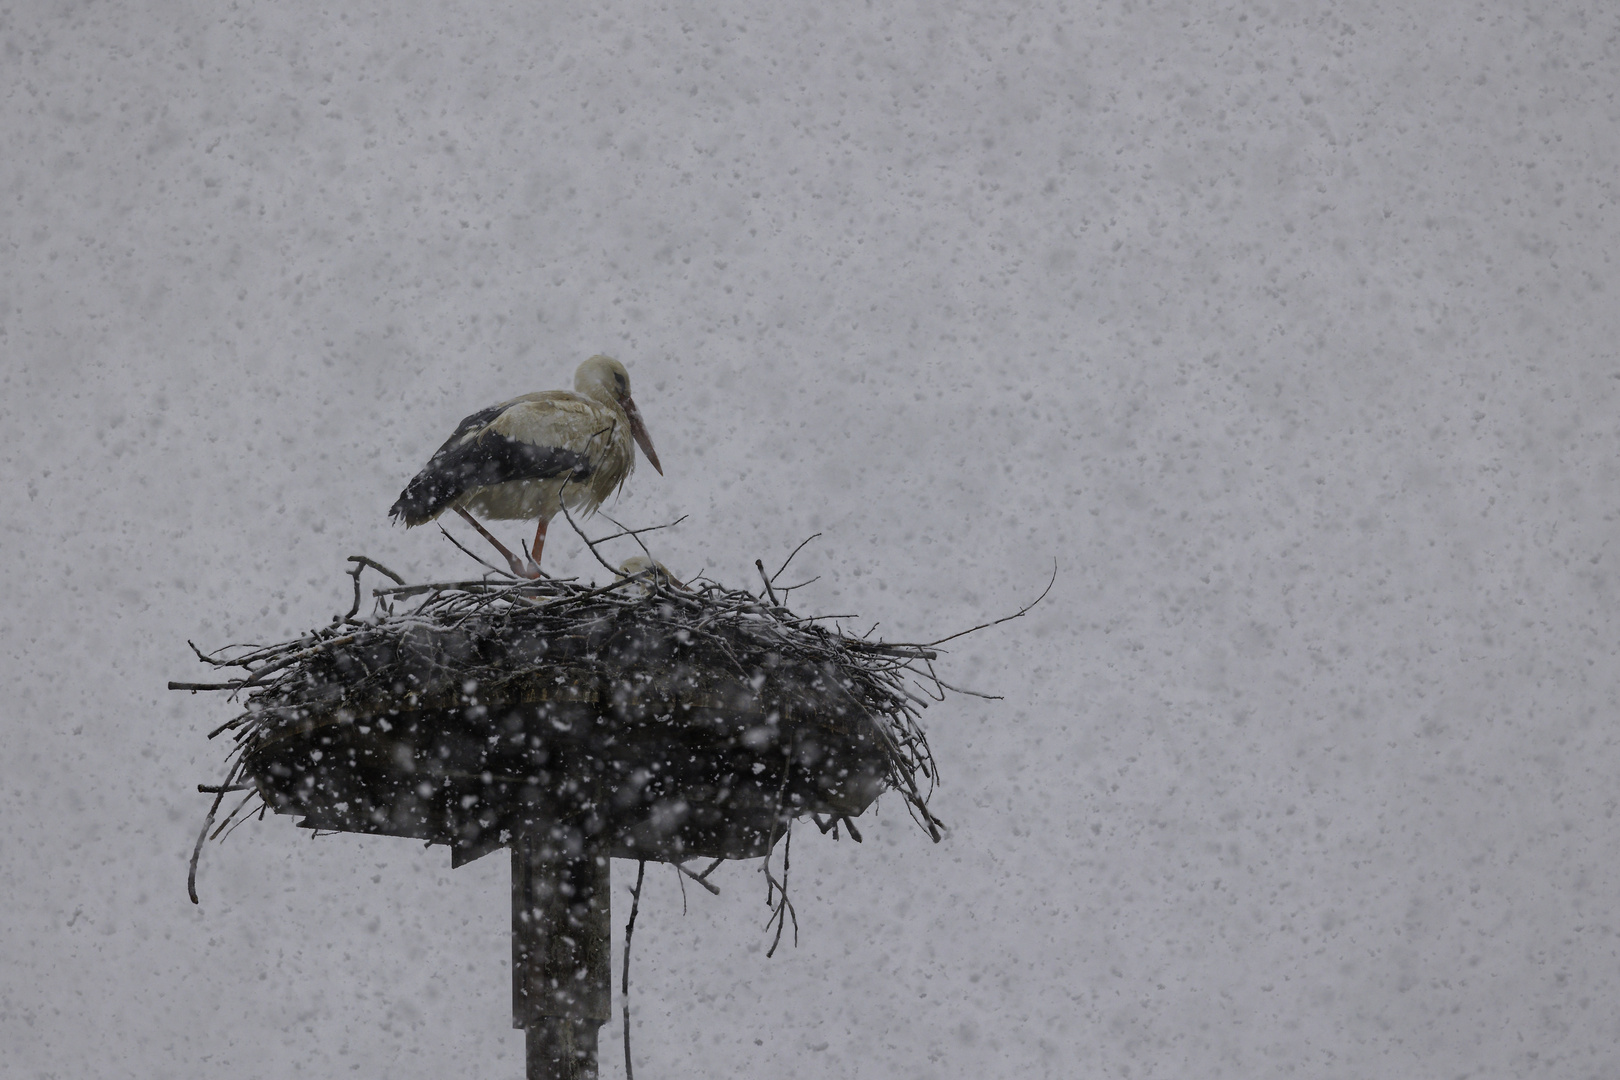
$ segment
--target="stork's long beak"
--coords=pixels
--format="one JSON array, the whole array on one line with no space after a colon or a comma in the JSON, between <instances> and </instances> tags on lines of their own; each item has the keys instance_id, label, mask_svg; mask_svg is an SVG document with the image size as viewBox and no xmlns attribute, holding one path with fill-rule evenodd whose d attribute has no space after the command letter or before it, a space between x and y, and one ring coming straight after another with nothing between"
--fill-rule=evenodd
<instances>
[{"instance_id":1,"label":"stork's long beak","mask_svg":"<svg viewBox=\"0 0 1620 1080\"><path fill-rule=\"evenodd\" d=\"M640 413L630 396L626 395L619 399L629 421L632 435L651 465L662 475L662 468Z\"/></svg>"}]
</instances>

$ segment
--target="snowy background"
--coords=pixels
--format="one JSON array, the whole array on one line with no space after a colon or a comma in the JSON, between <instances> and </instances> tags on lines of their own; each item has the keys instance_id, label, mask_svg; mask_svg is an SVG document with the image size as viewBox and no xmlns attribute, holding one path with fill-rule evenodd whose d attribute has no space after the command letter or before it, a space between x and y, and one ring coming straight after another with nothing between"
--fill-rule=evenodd
<instances>
[{"instance_id":1,"label":"snowy background","mask_svg":"<svg viewBox=\"0 0 1620 1080\"><path fill-rule=\"evenodd\" d=\"M934 805L954 832L936 847L887 799L858 846L802 832L793 853L802 943L766 960L764 884L754 864L726 867L715 899L653 868L635 938L635 1052L644 1077L1590 1077L1620 1075L1620 873L1614 517L1620 496L1616 180L1620 173L1620 18L1609 4L1404 4L777 4L401 5L24 3L0 11L0 564L5 592L0 717L0 1075L22 1077L521 1076L522 1036L510 1028L507 862L498 855L451 873L446 850L387 838L310 838L285 817L249 825L203 855L200 909L185 900L185 864L225 748L202 738L231 709L163 686L207 675L184 644L282 640L348 607L344 557L364 552L417 579L465 573L468 563L433 531L391 528L386 507L460 416L517 393L562 386L593 351L624 359L668 476L642 466L611 513L640 525L691 514L656 550L672 568L746 587L806 536L804 610L862 613L892 639L930 638L1018 608L1060 567L1051 597L1026 618L954 643L941 674L1006 701L957 698L927 714L946 782ZM563 529L547 565L591 574L587 554ZM604 1076L621 1076L618 1019L602 1030ZM617 864L616 935L628 909Z\"/></svg>"}]
</instances>

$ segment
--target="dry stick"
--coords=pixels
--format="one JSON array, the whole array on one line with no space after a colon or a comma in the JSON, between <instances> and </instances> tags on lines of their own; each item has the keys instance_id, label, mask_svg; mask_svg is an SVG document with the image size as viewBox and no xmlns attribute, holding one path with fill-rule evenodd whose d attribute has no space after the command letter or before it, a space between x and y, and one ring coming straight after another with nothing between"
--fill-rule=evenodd
<instances>
[{"instance_id":1,"label":"dry stick","mask_svg":"<svg viewBox=\"0 0 1620 1080\"><path fill-rule=\"evenodd\" d=\"M787 821L783 880L778 884L770 870L770 859L776 835L776 828L780 821L783 801L796 751L796 745L786 753L783 779L778 792L772 826L762 867L767 879L767 904L771 905L772 887L780 890L780 901L775 905L771 918L767 921L766 930L773 922L777 923L777 931L771 948L767 953L767 959L772 957L779 943L785 924L784 911L792 916L795 928L795 944L796 948L798 931L796 916L787 892L788 865L788 855L790 851L792 820Z\"/></svg>"},{"instance_id":2,"label":"dry stick","mask_svg":"<svg viewBox=\"0 0 1620 1080\"><path fill-rule=\"evenodd\" d=\"M771 578L767 575L761 559L755 559L755 565L764 583L765 590L773 605L779 606L779 602L772 586Z\"/></svg>"},{"instance_id":3,"label":"dry stick","mask_svg":"<svg viewBox=\"0 0 1620 1080\"><path fill-rule=\"evenodd\" d=\"M956 693L977 697L982 699L999 701L1005 698L1001 695L993 695L955 686L935 677L935 681L939 686Z\"/></svg>"},{"instance_id":4,"label":"dry stick","mask_svg":"<svg viewBox=\"0 0 1620 1080\"><path fill-rule=\"evenodd\" d=\"M771 575L770 580L773 584L776 578L780 576L798 553L810 542L822 535L819 531L804 540L793 550L775 574Z\"/></svg>"},{"instance_id":5,"label":"dry stick","mask_svg":"<svg viewBox=\"0 0 1620 1080\"><path fill-rule=\"evenodd\" d=\"M223 646L215 650L216 654L232 648L245 648L257 650L257 653L251 653L232 660L224 660L216 659L214 655L202 653L194 643L188 640L188 644L203 662L216 666L246 666L259 654L272 654L286 646L280 645L266 649L262 647L240 643Z\"/></svg>"},{"instance_id":6,"label":"dry stick","mask_svg":"<svg viewBox=\"0 0 1620 1080\"><path fill-rule=\"evenodd\" d=\"M791 758L784 765L784 774L778 792L762 868L767 878L767 905L771 904L775 882L769 866L770 856L777 834L777 828L780 823L782 803L791 772Z\"/></svg>"},{"instance_id":7,"label":"dry stick","mask_svg":"<svg viewBox=\"0 0 1620 1080\"><path fill-rule=\"evenodd\" d=\"M607 563L596 549L596 543L590 539L572 517L563 498L568 481L564 482L563 489L559 491L559 506L569 524L585 543L593 555L601 565L611 573L618 574L617 569Z\"/></svg>"},{"instance_id":8,"label":"dry stick","mask_svg":"<svg viewBox=\"0 0 1620 1080\"><path fill-rule=\"evenodd\" d=\"M199 903L196 887L196 875L201 849L207 837L225 793L236 780L242 764L240 758L233 766L217 793L197 839L191 858L188 873L188 894L194 906Z\"/></svg>"},{"instance_id":9,"label":"dry stick","mask_svg":"<svg viewBox=\"0 0 1620 1080\"><path fill-rule=\"evenodd\" d=\"M347 573L353 578L354 594L353 603L350 610L343 618L345 620L353 618L358 611L361 600L360 576L364 569L369 566L403 586L405 582L402 577L379 563L363 555L352 555L346 560L356 565Z\"/></svg>"},{"instance_id":10,"label":"dry stick","mask_svg":"<svg viewBox=\"0 0 1620 1080\"><path fill-rule=\"evenodd\" d=\"M212 656L205 654L188 638L187 643L202 662L215 666L237 666L234 662L222 660L216 660Z\"/></svg>"},{"instance_id":11,"label":"dry stick","mask_svg":"<svg viewBox=\"0 0 1620 1080\"><path fill-rule=\"evenodd\" d=\"M209 732L207 737L210 741L225 730L234 729L249 717L239 716L225 722Z\"/></svg>"},{"instance_id":12,"label":"dry stick","mask_svg":"<svg viewBox=\"0 0 1620 1080\"><path fill-rule=\"evenodd\" d=\"M225 818L214 831L209 839L217 839L224 830L229 826L236 816L247 803L257 793L255 789L249 791L231 812Z\"/></svg>"},{"instance_id":13,"label":"dry stick","mask_svg":"<svg viewBox=\"0 0 1620 1080\"><path fill-rule=\"evenodd\" d=\"M638 529L628 528L604 512L602 516L620 528L621 532L605 536L596 542L604 543L627 535L636 538L643 533L675 527L684 521L690 515L683 515L672 522ZM650 554L643 543L642 548L650 557Z\"/></svg>"},{"instance_id":14,"label":"dry stick","mask_svg":"<svg viewBox=\"0 0 1620 1080\"><path fill-rule=\"evenodd\" d=\"M1054 569L1050 580L1039 596L1034 600L1014 614L962 631L934 641L922 643L921 648L928 648L980 630L992 627L1023 616L1043 599L1049 592L1055 581L1057 570L1057 562L1054 558Z\"/></svg>"},{"instance_id":15,"label":"dry stick","mask_svg":"<svg viewBox=\"0 0 1620 1080\"><path fill-rule=\"evenodd\" d=\"M247 815L238 820L229 830L224 833L224 839L228 839L240 826L253 817L253 812L249 811ZM262 820L264 813L269 805L262 802L258 812L259 819Z\"/></svg>"},{"instance_id":16,"label":"dry stick","mask_svg":"<svg viewBox=\"0 0 1620 1080\"><path fill-rule=\"evenodd\" d=\"M652 573L649 569L626 577L619 577L609 585L570 595L554 598L545 603L538 602L529 597L522 597L536 606L550 608L559 607L564 604L580 601L608 593L627 585L643 579Z\"/></svg>"},{"instance_id":17,"label":"dry stick","mask_svg":"<svg viewBox=\"0 0 1620 1080\"><path fill-rule=\"evenodd\" d=\"M798 928L795 909L788 897L787 888L790 866L792 823L790 820L785 835L783 876L780 884L781 900L776 913L777 931L771 947L767 952L767 959L771 958L779 945L786 921L783 917L784 910L792 919L795 930L794 946L798 946Z\"/></svg>"},{"instance_id":18,"label":"dry stick","mask_svg":"<svg viewBox=\"0 0 1620 1080\"><path fill-rule=\"evenodd\" d=\"M632 908L626 926L621 987L623 1018L623 1034L626 1075L626 1080L633 1080L630 1045L630 1017L628 993L631 943L644 876L646 860L638 860L638 875L635 887L631 890L633 899Z\"/></svg>"},{"instance_id":19,"label":"dry stick","mask_svg":"<svg viewBox=\"0 0 1620 1080\"><path fill-rule=\"evenodd\" d=\"M440 523L438 527L443 535L455 546L470 558L484 566L492 572L510 577L516 577L508 570L501 570L486 562L458 542ZM374 596L383 594L374 592Z\"/></svg>"},{"instance_id":20,"label":"dry stick","mask_svg":"<svg viewBox=\"0 0 1620 1080\"><path fill-rule=\"evenodd\" d=\"M811 578L792 586L781 587L781 595L785 598L792 591L803 588L821 579L819 574ZM810 621L821 616L809 617ZM802 618L795 621L807 621Z\"/></svg>"},{"instance_id":21,"label":"dry stick","mask_svg":"<svg viewBox=\"0 0 1620 1080\"><path fill-rule=\"evenodd\" d=\"M374 589L371 594L376 597L391 597L403 599L424 593L460 591L476 596L502 593L516 587L524 588L533 587L527 584L517 585L505 582L493 582L487 579L478 580L432 583L393 588ZM547 583L562 583L575 579L547 579ZM455 538L449 537L453 544Z\"/></svg>"},{"instance_id":22,"label":"dry stick","mask_svg":"<svg viewBox=\"0 0 1620 1080\"><path fill-rule=\"evenodd\" d=\"M677 864L673 864L682 875L690 878L699 884L712 894L718 896L722 892L719 888L705 879L705 877L694 873L683 865Z\"/></svg>"},{"instance_id":23,"label":"dry stick","mask_svg":"<svg viewBox=\"0 0 1620 1080\"><path fill-rule=\"evenodd\" d=\"M170 682L168 688L178 690L194 690L239 689L265 685L261 679L263 675L280 670L302 660L307 659L332 646L351 643L358 637L356 633L336 638L330 638L278 660L270 662L252 671L246 679L217 684L209 684Z\"/></svg>"},{"instance_id":24,"label":"dry stick","mask_svg":"<svg viewBox=\"0 0 1620 1080\"><path fill-rule=\"evenodd\" d=\"M347 560L364 566L368 566L390 578L400 585L406 584L404 578L378 562L363 555L352 555Z\"/></svg>"}]
</instances>

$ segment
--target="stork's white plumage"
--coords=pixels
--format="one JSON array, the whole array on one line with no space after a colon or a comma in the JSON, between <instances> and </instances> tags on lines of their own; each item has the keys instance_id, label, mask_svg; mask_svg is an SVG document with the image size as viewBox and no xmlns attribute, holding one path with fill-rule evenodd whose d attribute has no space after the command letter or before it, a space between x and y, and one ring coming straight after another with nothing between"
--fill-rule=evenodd
<instances>
[{"instance_id":1,"label":"stork's white plumage","mask_svg":"<svg viewBox=\"0 0 1620 1080\"><path fill-rule=\"evenodd\" d=\"M618 361L599 354L579 365L573 391L549 391L525 395L468 415L401 494L389 513L409 526L424 524L453 508L506 556L514 574L536 578L548 523L566 504L570 512L592 513L621 486L634 468L634 440L660 475L663 471L630 391L628 373ZM471 512L493 519L539 519L531 559L520 560L481 526Z\"/></svg>"}]
</instances>

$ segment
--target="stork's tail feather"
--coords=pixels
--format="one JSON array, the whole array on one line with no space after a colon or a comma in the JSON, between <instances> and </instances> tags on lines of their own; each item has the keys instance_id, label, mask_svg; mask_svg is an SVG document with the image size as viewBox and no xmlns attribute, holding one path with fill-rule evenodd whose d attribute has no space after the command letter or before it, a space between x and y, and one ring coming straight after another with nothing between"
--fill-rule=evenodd
<instances>
[{"instance_id":1,"label":"stork's tail feather","mask_svg":"<svg viewBox=\"0 0 1620 1080\"><path fill-rule=\"evenodd\" d=\"M424 524L432 520L461 493L459 489L449 489L438 483L439 477L431 476L424 472L410 482L390 509L390 516L408 527Z\"/></svg>"}]
</instances>

